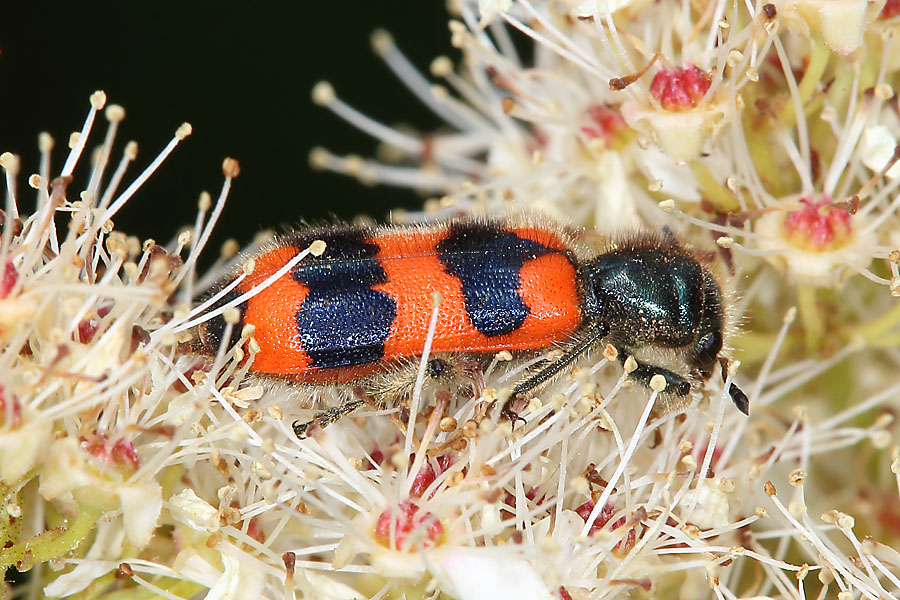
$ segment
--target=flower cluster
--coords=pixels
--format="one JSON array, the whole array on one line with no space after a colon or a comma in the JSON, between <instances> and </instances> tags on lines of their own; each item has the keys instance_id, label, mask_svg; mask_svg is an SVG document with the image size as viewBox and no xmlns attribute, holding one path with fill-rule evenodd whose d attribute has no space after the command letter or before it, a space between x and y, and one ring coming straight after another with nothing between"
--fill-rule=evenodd
<instances>
[{"instance_id":1,"label":"flower cluster","mask_svg":"<svg viewBox=\"0 0 900 600\"><path fill-rule=\"evenodd\" d=\"M369 409L298 439L289 425L354 392L343 388L297 388L259 380L249 370L258 347L249 326L211 358L197 354L196 328L208 307L196 301L228 264L249 274L254 266L229 242L208 274L195 267L240 167L226 158L220 195L201 194L196 222L167 244L130 237L115 228L113 217L191 130L186 123L138 176L130 176L138 146L131 141L114 162L123 110L96 92L82 132L70 136L68 158L57 172L51 166L52 137L41 134L41 171L26 178L38 199L34 214L20 214L19 159L0 155L8 187L0 242L0 568L31 573L21 585L47 597L322 598L596 599L632 593L655 597L900 598L900 453L894 418L900 408L900 165L898 103L893 89L900 83L900 5L893 1L676 2L573 0L455 0L449 30L462 62L439 56L430 66L436 85L415 70L386 32L375 32L372 46L417 96L447 122L449 129L420 135L386 126L353 109L325 82L313 89L314 100L384 143L377 162L312 150L311 163L373 182L414 187L434 194L409 222L467 215L537 213L610 236L633 229L670 229L711 255L731 283L731 373L676 407L631 380L609 346L530 398L515 428L492 408L529 365L501 351L468 392L421 389L380 410ZM732 377L752 399L749 419L729 406ZM86 169L84 151L102 112L109 129ZM75 168L88 170L84 191L73 191Z\"/></svg>"}]
</instances>

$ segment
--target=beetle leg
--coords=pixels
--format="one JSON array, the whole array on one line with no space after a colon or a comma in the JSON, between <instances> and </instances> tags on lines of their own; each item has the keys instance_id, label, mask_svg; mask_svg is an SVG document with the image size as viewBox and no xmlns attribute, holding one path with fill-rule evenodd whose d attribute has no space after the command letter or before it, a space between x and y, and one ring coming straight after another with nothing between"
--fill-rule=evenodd
<instances>
[{"instance_id":1,"label":"beetle leg","mask_svg":"<svg viewBox=\"0 0 900 600\"><path fill-rule=\"evenodd\" d=\"M308 429L314 425L323 428L333 423L363 407L371 403L364 395L356 395L337 406L317 413L312 420L304 423L295 420L292 426L295 435L300 439L306 439Z\"/></svg>"},{"instance_id":2,"label":"beetle leg","mask_svg":"<svg viewBox=\"0 0 900 600\"><path fill-rule=\"evenodd\" d=\"M291 425L297 437L303 439L307 436L309 428L315 425L325 427L366 406L382 407L412 395L418 372L418 363L411 363L398 365L395 369L374 375L362 380L353 389L353 396L339 405L317 413L312 420L303 423L296 421ZM456 360L452 357L432 357L426 365L425 378L431 384L441 386L451 386L463 377L476 383L475 374L480 375L478 364Z\"/></svg>"},{"instance_id":3,"label":"beetle leg","mask_svg":"<svg viewBox=\"0 0 900 600\"><path fill-rule=\"evenodd\" d=\"M524 407L524 397L520 394L515 396L511 396L504 404L501 410L501 418L510 421L514 427L516 423L520 421L524 423L526 421L520 414L517 409Z\"/></svg>"},{"instance_id":4,"label":"beetle leg","mask_svg":"<svg viewBox=\"0 0 900 600\"><path fill-rule=\"evenodd\" d=\"M589 327L587 335L566 351L563 355L547 364L531 375L519 381L512 389L509 396L502 409L501 415L514 422L520 420L524 421L514 409L514 404L518 401L524 399L526 393L542 385L571 366L574 361L609 334L609 325L604 322L597 322Z\"/></svg>"}]
</instances>

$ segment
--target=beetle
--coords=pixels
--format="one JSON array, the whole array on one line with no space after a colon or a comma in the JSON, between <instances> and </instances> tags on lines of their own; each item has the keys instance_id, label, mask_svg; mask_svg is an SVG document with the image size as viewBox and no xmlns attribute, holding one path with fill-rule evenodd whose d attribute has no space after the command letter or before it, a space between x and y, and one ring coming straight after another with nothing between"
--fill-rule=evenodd
<instances>
[{"instance_id":1,"label":"beetle","mask_svg":"<svg viewBox=\"0 0 900 600\"><path fill-rule=\"evenodd\" d=\"M727 301L708 260L671 234L635 234L592 247L584 235L538 220L504 218L500 219L464 219L431 225L371 227L343 226L296 231L282 236L255 256L253 272L213 302L210 311L236 303L241 295L252 291L317 239L325 242L324 254L306 257L285 274L238 305L239 322L229 329L220 313L201 325L200 350L213 355L220 346L238 343L243 326L252 324L259 349L249 369L257 375L296 383L352 385L358 393L342 405L319 414L314 421L324 426L369 402L382 403L410 396L425 345L436 292L441 297L426 373L429 380L445 386L478 370L479 360L503 350L524 354L560 345L562 354L544 361L513 386L503 413L516 419L515 402L553 379L591 349L610 344L632 379L647 387L657 375L665 382L665 394L681 399L708 380L719 363L725 381L729 365L724 352ZM727 390L738 409L747 415L750 400L733 382ZM677 355L676 366L664 366L642 358L664 350ZM302 438L311 423L294 423L295 433ZM234 280L232 274L218 288Z\"/></svg>"}]
</instances>

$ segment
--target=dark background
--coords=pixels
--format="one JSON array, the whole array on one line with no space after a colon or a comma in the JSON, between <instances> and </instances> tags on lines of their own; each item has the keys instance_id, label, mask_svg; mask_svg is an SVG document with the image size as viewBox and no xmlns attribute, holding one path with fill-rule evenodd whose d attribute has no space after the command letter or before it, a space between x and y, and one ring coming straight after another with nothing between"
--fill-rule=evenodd
<instances>
[{"instance_id":1,"label":"dark background","mask_svg":"<svg viewBox=\"0 0 900 600\"><path fill-rule=\"evenodd\" d=\"M352 178L312 170L308 165L308 151L319 144L339 154L374 155L376 143L310 100L310 90L319 79L332 82L340 97L362 111L388 124L406 123L426 132L440 125L438 118L421 106L372 51L368 37L378 26L389 30L398 45L425 74L435 55L459 56L450 45L444 3L436 0L351 0L342 2L240 3L206 2L5 2L0 12L0 149L21 155L20 210L31 212L35 199L26 176L38 170L37 133L48 130L56 140L53 174L57 174L65 161L69 133L81 129L93 90L104 89L109 103L121 104L126 111L112 159L115 165L127 140L137 140L140 152L119 189L123 190L168 142L178 125L187 120L194 130L115 219L118 230L166 241L183 225L194 222L198 193L207 189L215 199L223 179L220 162L228 155L240 160L241 169L212 242L214 249L229 236L247 243L259 229L336 216L347 219L361 212L382 220L392 207L420 207L422 199L409 190L381 186L365 187ZM76 187L85 185L89 150L102 140L107 120L99 118L77 172Z\"/></svg>"}]
</instances>

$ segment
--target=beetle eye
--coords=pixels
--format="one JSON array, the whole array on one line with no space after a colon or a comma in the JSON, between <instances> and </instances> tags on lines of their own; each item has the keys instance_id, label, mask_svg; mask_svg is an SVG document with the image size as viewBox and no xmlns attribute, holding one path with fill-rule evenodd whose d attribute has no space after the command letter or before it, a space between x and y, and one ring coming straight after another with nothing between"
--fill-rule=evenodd
<instances>
[{"instance_id":1,"label":"beetle eye","mask_svg":"<svg viewBox=\"0 0 900 600\"><path fill-rule=\"evenodd\" d=\"M703 366L711 365L715 360L722 347L723 342L721 332L715 331L707 334L700 339L696 346L696 361L698 365Z\"/></svg>"}]
</instances>

